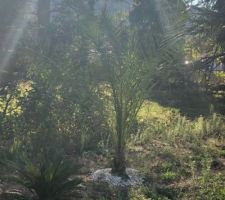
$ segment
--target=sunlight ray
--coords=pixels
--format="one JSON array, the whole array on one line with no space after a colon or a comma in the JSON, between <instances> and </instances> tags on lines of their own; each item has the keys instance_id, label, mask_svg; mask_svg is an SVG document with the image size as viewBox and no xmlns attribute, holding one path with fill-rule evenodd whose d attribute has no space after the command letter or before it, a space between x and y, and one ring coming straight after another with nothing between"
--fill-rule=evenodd
<instances>
[{"instance_id":1,"label":"sunlight ray","mask_svg":"<svg viewBox=\"0 0 225 200\"><path fill-rule=\"evenodd\" d=\"M29 13L35 9L38 0L34 0L30 1L27 1L24 6L23 9L20 10L18 15L10 27L11 27L9 31L6 35L4 39L3 46L5 50L5 54L0 62L0 70L3 71L7 68L12 55L12 54L17 46L23 34L23 33L32 17L27 13ZM1 75L0 77L1 79Z\"/></svg>"}]
</instances>

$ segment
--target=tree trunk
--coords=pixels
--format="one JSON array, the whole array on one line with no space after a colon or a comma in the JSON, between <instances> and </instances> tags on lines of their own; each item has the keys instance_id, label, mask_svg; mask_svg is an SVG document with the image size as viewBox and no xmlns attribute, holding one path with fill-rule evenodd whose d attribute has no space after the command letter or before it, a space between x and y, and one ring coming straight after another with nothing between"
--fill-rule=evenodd
<instances>
[{"instance_id":1,"label":"tree trunk","mask_svg":"<svg viewBox=\"0 0 225 200\"><path fill-rule=\"evenodd\" d=\"M120 176L124 178L128 178L127 174L126 173L126 166L125 149L125 141L123 123L123 119L122 110L120 107L116 112L116 122L117 140L115 152L113 163L112 172L114 174Z\"/></svg>"},{"instance_id":2,"label":"tree trunk","mask_svg":"<svg viewBox=\"0 0 225 200\"><path fill-rule=\"evenodd\" d=\"M120 176L124 178L128 178L127 174L126 173L126 166L125 151L124 149L118 149L115 153L114 159L113 161L112 174L114 174Z\"/></svg>"}]
</instances>

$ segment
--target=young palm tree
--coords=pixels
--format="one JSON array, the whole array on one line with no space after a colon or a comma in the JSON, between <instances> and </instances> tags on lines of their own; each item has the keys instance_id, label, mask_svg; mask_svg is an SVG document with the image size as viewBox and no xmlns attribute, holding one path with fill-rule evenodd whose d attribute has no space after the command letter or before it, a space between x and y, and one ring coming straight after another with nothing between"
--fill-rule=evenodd
<instances>
[{"instance_id":1,"label":"young palm tree","mask_svg":"<svg viewBox=\"0 0 225 200\"><path fill-rule=\"evenodd\" d=\"M147 62L138 56L134 34L125 23L123 24L114 22L110 17L103 13L100 20L100 31L103 36L101 37L106 39L101 42L101 46L96 46L97 50L100 54L100 59L106 74L107 74L106 80L110 86L111 90L111 98L113 106L114 120L113 129L114 147L114 156L112 168L112 173L116 174L123 177L127 177L126 170L126 156L125 156L127 140L131 132L132 126L136 121L137 114L144 100L144 91L147 85L152 80L148 77L153 62Z\"/></svg>"},{"instance_id":2,"label":"young palm tree","mask_svg":"<svg viewBox=\"0 0 225 200\"><path fill-rule=\"evenodd\" d=\"M160 57L168 51L162 50L160 46L170 24L173 14L166 11L167 7L175 7L181 0L176 0L165 3L165 1L155 1L141 1L138 5L144 4L140 9L148 5L150 9L153 4L154 6L153 12L146 19L137 15L140 13L138 8L136 13L130 14L130 22L127 17L123 21L119 20L112 21L116 18L114 15L114 18L107 16L106 12L103 12L100 21L100 34L104 40L100 42L95 42L103 65L106 68L107 80L111 88L112 100L114 108L114 115L115 121L113 129L114 135L114 142L115 146L112 172L123 177L127 177L126 172L126 155L125 157L127 139L128 139L131 132L132 125L135 123L137 114L144 101L147 87L149 92L156 85L155 74L160 72L157 69L163 59ZM165 20L170 16L171 20ZM166 64L172 62L167 60ZM141 21L136 21L137 17ZM162 28L166 24L168 27ZM144 39L140 37L144 35ZM178 7L176 11L178 14Z\"/></svg>"},{"instance_id":3,"label":"young palm tree","mask_svg":"<svg viewBox=\"0 0 225 200\"><path fill-rule=\"evenodd\" d=\"M146 88L151 88L155 85L153 79L156 70L152 70L158 64L159 43L158 39L161 39L161 31L160 22L154 20L158 19L157 11L153 13L154 17L149 16L150 20L147 28L144 23L140 26L135 26L135 18L136 14L129 20L129 16L122 16L110 15L107 13L107 9L103 8L102 12L89 18L86 18L78 29L83 32L83 37L86 38L88 48L91 48L90 52L90 57L98 58L94 66L99 65L99 68L105 76L101 81L108 84L110 86L111 94L111 101L113 106L114 122L112 127L114 139L114 156L112 168L112 173L116 174L120 176L127 177L126 172L126 158L125 154L126 150L126 144L130 134L132 125L136 122L136 116L144 100L144 92ZM147 42L140 37L149 38ZM150 8L156 1L151 1ZM146 43L144 48L142 49L144 43ZM145 36L149 33L150 37ZM144 19L140 21L147 21Z\"/></svg>"}]
</instances>

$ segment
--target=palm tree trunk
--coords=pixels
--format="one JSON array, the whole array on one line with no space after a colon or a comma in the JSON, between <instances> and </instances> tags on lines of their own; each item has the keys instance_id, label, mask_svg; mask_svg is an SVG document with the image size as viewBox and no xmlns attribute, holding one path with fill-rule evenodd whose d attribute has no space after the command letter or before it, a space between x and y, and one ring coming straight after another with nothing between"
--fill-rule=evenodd
<instances>
[{"instance_id":1,"label":"palm tree trunk","mask_svg":"<svg viewBox=\"0 0 225 200\"><path fill-rule=\"evenodd\" d=\"M116 151L113 162L112 174L114 174L120 176L124 178L127 178L128 177L126 173L126 167L125 150L122 148L118 148Z\"/></svg>"},{"instance_id":2,"label":"palm tree trunk","mask_svg":"<svg viewBox=\"0 0 225 200\"><path fill-rule=\"evenodd\" d=\"M113 162L112 173L116 175L120 176L124 178L128 178L127 174L126 173L126 166L125 149L125 140L123 126L122 113L122 109L118 109L116 113L116 123L117 141L115 151L114 159Z\"/></svg>"}]
</instances>

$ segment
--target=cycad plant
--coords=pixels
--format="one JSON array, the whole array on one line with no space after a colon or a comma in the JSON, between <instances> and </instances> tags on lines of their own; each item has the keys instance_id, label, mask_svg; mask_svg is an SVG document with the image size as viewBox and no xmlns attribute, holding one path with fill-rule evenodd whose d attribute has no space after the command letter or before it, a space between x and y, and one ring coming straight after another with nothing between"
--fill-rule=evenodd
<instances>
[{"instance_id":1,"label":"cycad plant","mask_svg":"<svg viewBox=\"0 0 225 200\"><path fill-rule=\"evenodd\" d=\"M52 200L65 199L68 193L75 189L77 185L81 182L80 179L72 177L76 175L79 166L74 165L70 161L59 156L53 159L45 156L38 161L35 162L25 156L21 156L14 161L6 161L5 163L8 167L14 171L14 174L7 177L27 188L32 192L35 192L39 200Z\"/></svg>"}]
</instances>

